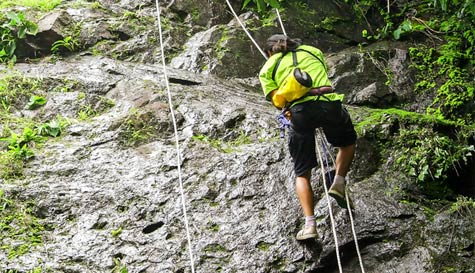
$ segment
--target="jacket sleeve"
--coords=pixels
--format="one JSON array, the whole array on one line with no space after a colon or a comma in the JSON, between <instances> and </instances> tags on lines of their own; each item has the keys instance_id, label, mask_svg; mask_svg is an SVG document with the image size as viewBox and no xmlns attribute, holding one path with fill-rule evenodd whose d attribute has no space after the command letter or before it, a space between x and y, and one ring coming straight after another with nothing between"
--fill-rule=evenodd
<instances>
[{"instance_id":1,"label":"jacket sleeve","mask_svg":"<svg viewBox=\"0 0 475 273\"><path fill-rule=\"evenodd\" d=\"M278 84L272 79L272 73L274 68L276 64L276 59L273 54L267 61L261 69L259 73L259 78L261 85L262 89L267 100L271 101L270 94L271 92L279 88Z\"/></svg>"}]
</instances>

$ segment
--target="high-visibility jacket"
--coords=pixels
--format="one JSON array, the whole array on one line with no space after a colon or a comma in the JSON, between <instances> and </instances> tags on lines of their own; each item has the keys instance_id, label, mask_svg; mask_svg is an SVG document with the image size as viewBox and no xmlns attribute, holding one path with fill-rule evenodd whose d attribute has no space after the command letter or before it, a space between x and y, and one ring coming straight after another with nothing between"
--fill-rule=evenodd
<instances>
[{"instance_id":1,"label":"high-visibility jacket","mask_svg":"<svg viewBox=\"0 0 475 273\"><path fill-rule=\"evenodd\" d=\"M287 76L291 73L294 67L292 54L289 52L286 54L278 53L271 56L260 70L259 75L259 79L266 99L270 101L270 93L274 90L278 89ZM323 54L318 48L306 45L301 45L296 49L297 67L307 72L312 79L314 88L325 86L333 86L327 74L327 69ZM320 98L317 96L305 96L293 102L292 101L291 106L311 100L316 100ZM343 100L343 94L332 93L324 95L326 100Z\"/></svg>"}]
</instances>

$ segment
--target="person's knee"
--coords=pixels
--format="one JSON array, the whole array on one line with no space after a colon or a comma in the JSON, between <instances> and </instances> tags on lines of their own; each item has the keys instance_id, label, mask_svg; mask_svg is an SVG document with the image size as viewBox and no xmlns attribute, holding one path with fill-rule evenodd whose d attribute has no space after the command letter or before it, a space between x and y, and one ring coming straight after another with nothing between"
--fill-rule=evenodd
<instances>
[{"instance_id":1,"label":"person's knee","mask_svg":"<svg viewBox=\"0 0 475 273\"><path fill-rule=\"evenodd\" d=\"M311 170L308 170L303 173L297 175L296 178L299 179L299 178L302 179L310 180L311 174Z\"/></svg>"}]
</instances>

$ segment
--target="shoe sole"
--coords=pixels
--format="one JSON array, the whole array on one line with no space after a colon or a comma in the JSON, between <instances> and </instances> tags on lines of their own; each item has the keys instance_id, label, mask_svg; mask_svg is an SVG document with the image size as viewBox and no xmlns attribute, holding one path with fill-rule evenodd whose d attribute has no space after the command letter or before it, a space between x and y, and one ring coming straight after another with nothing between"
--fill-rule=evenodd
<instances>
[{"instance_id":1,"label":"shoe sole","mask_svg":"<svg viewBox=\"0 0 475 273\"><path fill-rule=\"evenodd\" d=\"M319 235L317 234L308 234L301 236L297 236L296 239L300 241L310 239L316 238Z\"/></svg>"},{"instance_id":2,"label":"shoe sole","mask_svg":"<svg viewBox=\"0 0 475 273\"><path fill-rule=\"evenodd\" d=\"M329 193L329 195L335 199L337 203L341 208L348 209L347 204L345 197L338 192L334 190L330 190ZM351 199L350 201L350 205L351 209L354 209L354 207L352 204Z\"/></svg>"}]
</instances>

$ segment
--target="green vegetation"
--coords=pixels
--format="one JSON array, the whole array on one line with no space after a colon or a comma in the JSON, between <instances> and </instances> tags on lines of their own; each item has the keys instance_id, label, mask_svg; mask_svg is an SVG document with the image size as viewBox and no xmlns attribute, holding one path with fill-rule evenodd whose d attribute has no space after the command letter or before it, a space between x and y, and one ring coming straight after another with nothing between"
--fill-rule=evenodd
<instances>
[{"instance_id":1,"label":"green vegetation","mask_svg":"<svg viewBox=\"0 0 475 273\"><path fill-rule=\"evenodd\" d=\"M46 138L60 136L63 130L70 122L66 119L59 116L54 119L46 121L34 120L30 118L20 118L12 114L15 110L22 109L29 109L33 110L37 109L47 102L41 91L45 83L42 80L34 78L27 78L20 74L14 74L0 79L0 124L2 124L0 134L0 178L5 179L10 179L22 176L23 170L23 165L34 157L35 153L35 149L39 148Z\"/></svg>"},{"instance_id":2,"label":"green vegetation","mask_svg":"<svg viewBox=\"0 0 475 273\"><path fill-rule=\"evenodd\" d=\"M416 177L418 182L422 185L428 194L435 196L450 192L445 183L448 177L449 171L456 171L463 166L461 163L467 163L467 160L475 150L473 145L468 145L460 141L449 139L449 137L434 131L428 128L413 128L409 129L401 129L395 143L398 148L397 159L396 164L407 173L412 176Z\"/></svg>"},{"instance_id":3,"label":"green vegetation","mask_svg":"<svg viewBox=\"0 0 475 273\"><path fill-rule=\"evenodd\" d=\"M455 122L431 115L425 114L421 114L400 109L394 108L390 108L386 109L367 109L367 117L362 121L356 124L355 125L355 129L359 135L364 135L367 131L371 130L377 126L374 125L379 124L396 122L404 124L417 124L423 126L431 126L435 124L442 126L454 126L457 124Z\"/></svg>"},{"instance_id":4,"label":"green vegetation","mask_svg":"<svg viewBox=\"0 0 475 273\"><path fill-rule=\"evenodd\" d=\"M388 1L386 6L375 0L346 0L352 7L359 20L369 26L362 34L369 42L383 40L412 40L416 46L409 48L412 67L416 73L415 91L418 96L432 99L427 105L425 116L391 109L371 111L369 118L356 125L359 134L369 133L378 140L389 141L383 145L392 145L399 151L394 154L397 167L414 178L430 195L442 197L447 191L449 175L458 173L475 154L474 147L467 142L473 135L475 117L473 113L475 109L475 80L474 76L475 54L475 32L472 25L475 20L475 6L471 0L424 0L397 5ZM389 124L394 127L390 137L379 124ZM381 20L378 24L373 14L381 14ZM430 46L426 41L431 40Z\"/></svg>"},{"instance_id":5,"label":"green vegetation","mask_svg":"<svg viewBox=\"0 0 475 273\"><path fill-rule=\"evenodd\" d=\"M467 197L461 196L462 197L458 197L456 202L452 203L451 208L450 206L449 212L452 213L458 214L462 216L468 215L472 215L472 217L474 212L475 214L475 200Z\"/></svg>"},{"instance_id":6,"label":"green vegetation","mask_svg":"<svg viewBox=\"0 0 475 273\"><path fill-rule=\"evenodd\" d=\"M256 5L258 12L263 12L269 7L276 8L280 8L280 1L278 0L252 0L252 2ZM245 9L251 2L251 0L245 0L243 3L242 9Z\"/></svg>"},{"instance_id":7,"label":"green vegetation","mask_svg":"<svg viewBox=\"0 0 475 273\"><path fill-rule=\"evenodd\" d=\"M36 8L43 11L48 11L53 9L61 3L61 0L4 0L0 5L0 9L3 8L19 6L22 7L27 7Z\"/></svg>"},{"instance_id":8,"label":"green vegetation","mask_svg":"<svg viewBox=\"0 0 475 273\"><path fill-rule=\"evenodd\" d=\"M9 258L11 259L25 254L29 252L31 248L42 244L42 234L45 228L45 227L37 217L35 217L32 211L34 204L30 202L19 201L15 195L11 196L3 190L0 190L0 251L6 251Z\"/></svg>"},{"instance_id":9,"label":"green vegetation","mask_svg":"<svg viewBox=\"0 0 475 273\"><path fill-rule=\"evenodd\" d=\"M81 22L73 24L65 30L68 35L63 39L58 40L53 43L51 48L51 52L56 56L66 52L75 52L79 50L80 50L81 46L79 39L82 27L82 23Z\"/></svg>"},{"instance_id":10,"label":"green vegetation","mask_svg":"<svg viewBox=\"0 0 475 273\"><path fill-rule=\"evenodd\" d=\"M451 193L446 182L451 174L457 174L473 156L475 149L473 145L468 144L466 140L473 129L469 126L461 125L456 122L432 115L415 113L398 109L366 109L366 119L354 125L358 135L363 135L377 141L381 148L382 158L394 158L396 163L391 166L415 178L416 182L423 188L428 195L440 198L447 198Z\"/></svg>"},{"instance_id":11,"label":"green vegetation","mask_svg":"<svg viewBox=\"0 0 475 273\"><path fill-rule=\"evenodd\" d=\"M413 66L418 72L417 77L416 90L421 93L435 93L434 101L427 108L427 113L443 118L456 121L462 124L472 124L475 118L472 113L475 108L473 101L475 97L475 81L473 77L473 67L475 63L475 31L472 26L475 19L475 6L472 0L426 0L408 3L401 7L397 6L392 2L385 6L378 5L378 0L345 0L352 5L361 22L366 21L368 28L362 35L371 41L385 39L403 40L423 35L434 41L432 48L418 45L409 49ZM368 21L367 16L377 12L381 15L385 25L373 27Z\"/></svg>"},{"instance_id":12,"label":"green vegetation","mask_svg":"<svg viewBox=\"0 0 475 273\"><path fill-rule=\"evenodd\" d=\"M203 250L206 252L214 252L212 253L219 252L226 252L228 251L225 247L221 245L216 243L213 243L206 246L205 246Z\"/></svg>"},{"instance_id":13,"label":"green vegetation","mask_svg":"<svg viewBox=\"0 0 475 273\"><path fill-rule=\"evenodd\" d=\"M9 62L12 63L16 63L17 57L15 54L19 40L22 40L26 38L26 35L35 35L37 31L37 25L30 21L25 18L25 14L21 12L16 13L12 11L9 11L4 14L0 14L0 62L5 63Z\"/></svg>"},{"instance_id":14,"label":"green vegetation","mask_svg":"<svg viewBox=\"0 0 475 273\"><path fill-rule=\"evenodd\" d=\"M114 266L114 267L111 271L111 273L128 273L128 270L126 266L124 265L123 264L120 258L113 258Z\"/></svg>"},{"instance_id":15,"label":"green vegetation","mask_svg":"<svg viewBox=\"0 0 475 273\"><path fill-rule=\"evenodd\" d=\"M147 142L153 139L156 135L157 130L155 122L156 123L153 113L141 113L136 109L134 109L129 117L127 117L121 126L121 134L120 132L121 143L126 146L136 146Z\"/></svg>"},{"instance_id":16,"label":"green vegetation","mask_svg":"<svg viewBox=\"0 0 475 273\"><path fill-rule=\"evenodd\" d=\"M57 54L61 49L65 49L68 51L73 52L77 50L78 46L78 42L71 36L68 36L63 39L57 41L53 43L52 48L51 46L51 51L53 54Z\"/></svg>"},{"instance_id":17,"label":"green vegetation","mask_svg":"<svg viewBox=\"0 0 475 273\"><path fill-rule=\"evenodd\" d=\"M206 142L216 149L222 152L227 153L231 153L237 151L239 151L238 146L252 143L252 142L249 136L248 136L243 132L241 132L234 140L226 141L211 138L204 135L194 135L192 138L195 140Z\"/></svg>"},{"instance_id":18,"label":"green vegetation","mask_svg":"<svg viewBox=\"0 0 475 273\"><path fill-rule=\"evenodd\" d=\"M121 234L123 230L122 231L122 227L120 227L111 231L111 236L113 237L117 237Z\"/></svg>"}]
</instances>

